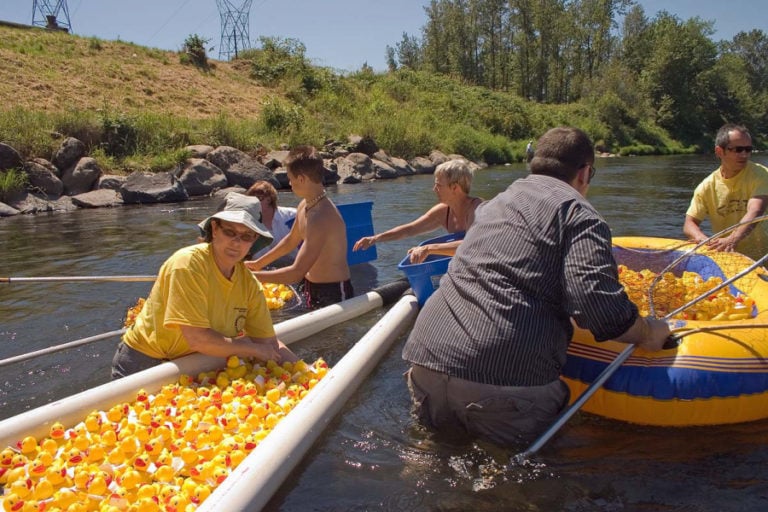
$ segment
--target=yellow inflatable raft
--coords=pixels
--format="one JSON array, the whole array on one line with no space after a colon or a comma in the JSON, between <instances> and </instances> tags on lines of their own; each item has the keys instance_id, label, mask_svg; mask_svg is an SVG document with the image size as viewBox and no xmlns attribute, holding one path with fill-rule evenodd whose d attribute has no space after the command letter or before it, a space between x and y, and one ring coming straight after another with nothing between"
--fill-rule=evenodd
<instances>
[{"instance_id":1,"label":"yellow inflatable raft","mask_svg":"<svg viewBox=\"0 0 768 512\"><path fill-rule=\"evenodd\" d=\"M761 267L731 284L730 293L736 297L749 297L749 310L745 315L743 307L737 314L720 314L708 320L694 319L708 315L686 313L683 319L669 321L673 328L711 330L683 336L677 348L651 353L638 349L584 405L581 410L605 417L633 423L660 426L684 426L738 423L768 418L768 330L764 327L768 322L768 273ZM625 348L626 344L610 341L596 343L590 332L576 327L563 374L574 401L602 371ZM660 272L693 246L677 240L642 237L622 237L614 239L614 255L618 263L634 271ZM722 253L700 249L677 265L671 272L679 276L685 271L698 273L704 281L711 276L726 280L755 262L737 253Z\"/></svg>"}]
</instances>

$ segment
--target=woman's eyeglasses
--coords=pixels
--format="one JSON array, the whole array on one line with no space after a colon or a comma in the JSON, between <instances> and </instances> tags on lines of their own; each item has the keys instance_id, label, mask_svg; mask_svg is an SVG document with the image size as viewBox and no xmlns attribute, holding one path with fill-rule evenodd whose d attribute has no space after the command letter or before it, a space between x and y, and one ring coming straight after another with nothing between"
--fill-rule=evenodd
<instances>
[{"instance_id":1,"label":"woman's eyeglasses","mask_svg":"<svg viewBox=\"0 0 768 512\"><path fill-rule=\"evenodd\" d=\"M745 152L750 153L753 151L753 146L735 146L731 147L726 147L727 150L733 152L737 153L741 153Z\"/></svg>"},{"instance_id":2,"label":"woman's eyeglasses","mask_svg":"<svg viewBox=\"0 0 768 512\"><path fill-rule=\"evenodd\" d=\"M592 165L588 166L590 167L588 178L588 183L590 183L594 177L596 173L596 168Z\"/></svg>"},{"instance_id":3,"label":"woman's eyeglasses","mask_svg":"<svg viewBox=\"0 0 768 512\"><path fill-rule=\"evenodd\" d=\"M254 243L258 239L258 234L251 232L242 233L230 228L224 226L219 223L219 228L222 233L228 238L235 241L241 241L245 243L250 244Z\"/></svg>"}]
</instances>

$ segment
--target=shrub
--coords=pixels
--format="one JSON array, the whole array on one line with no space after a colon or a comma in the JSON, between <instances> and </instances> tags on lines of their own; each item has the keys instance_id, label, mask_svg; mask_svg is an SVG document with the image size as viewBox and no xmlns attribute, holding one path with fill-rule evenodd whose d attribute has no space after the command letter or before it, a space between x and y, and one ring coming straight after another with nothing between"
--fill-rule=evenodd
<instances>
[{"instance_id":1,"label":"shrub","mask_svg":"<svg viewBox=\"0 0 768 512\"><path fill-rule=\"evenodd\" d=\"M211 41L196 34L192 34L185 39L180 57L180 62L183 64L191 64L201 69L207 70L209 68L205 46Z\"/></svg>"},{"instance_id":2,"label":"shrub","mask_svg":"<svg viewBox=\"0 0 768 512\"><path fill-rule=\"evenodd\" d=\"M17 193L22 191L26 186L28 181L26 173L13 168L5 171L0 171L0 201L5 202L7 201Z\"/></svg>"}]
</instances>

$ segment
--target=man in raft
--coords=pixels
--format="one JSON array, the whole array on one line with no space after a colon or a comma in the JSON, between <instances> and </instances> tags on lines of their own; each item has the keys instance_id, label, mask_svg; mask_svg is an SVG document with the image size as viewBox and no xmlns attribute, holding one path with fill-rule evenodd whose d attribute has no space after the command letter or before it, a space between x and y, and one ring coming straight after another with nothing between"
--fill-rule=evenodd
<instances>
[{"instance_id":1,"label":"man in raft","mask_svg":"<svg viewBox=\"0 0 768 512\"><path fill-rule=\"evenodd\" d=\"M404 347L403 358L412 363L407 375L415 412L423 423L442 431L483 438L503 446L530 440L545 431L568 404L569 390L559 376L566 359L566 350L573 333L571 318L594 334L596 340L616 340L654 351L662 347L670 331L665 321L640 316L619 282L617 265L613 257L610 228L585 198L594 172L594 148L586 134L577 128L553 128L538 140L529 176L514 182L501 194L477 207L475 221L458 249L436 292L427 300Z\"/></svg>"},{"instance_id":2,"label":"man in raft","mask_svg":"<svg viewBox=\"0 0 768 512\"><path fill-rule=\"evenodd\" d=\"M749 160L753 150L751 134L743 125L727 124L718 129L715 142L715 153L722 165L701 182L696 188L685 218L683 230L690 240L699 243L709 238L700 227L702 221L708 217L714 234L741 222L746 222L764 214L768 201L768 168ZM768 253L768 223L759 222L741 226L719 238L714 239L707 245L718 251L738 251L756 260Z\"/></svg>"}]
</instances>

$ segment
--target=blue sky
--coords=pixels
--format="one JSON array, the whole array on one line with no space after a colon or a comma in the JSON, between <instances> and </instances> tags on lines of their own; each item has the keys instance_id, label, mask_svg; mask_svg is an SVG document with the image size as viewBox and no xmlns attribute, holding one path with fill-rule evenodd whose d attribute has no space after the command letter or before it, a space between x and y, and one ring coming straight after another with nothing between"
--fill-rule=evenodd
<instances>
[{"instance_id":1,"label":"blue sky","mask_svg":"<svg viewBox=\"0 0 768 512\"><path fill-rule=\"evenodd\" d=\"M307 55L315 64L347 71L359 69L366 62L378 71L385 70L385 46L395 46L404 32L418 36L426 20L423 8L429 0L253 0L250 12L250 38L255 41L260 35L297 38L307 47ZM74 33L83 36L94 36L109 40L118 39L141 45L178 51L187 35L196 34L210 40L209 46L215 49L208 56L218 58L221 24L216 0L66 0ZM716 22L714 39L729 39L739 32L768 27L768 10L763 2L755 0L640 0L650 18L663 8L684 20L696 16ZM29 24L32 20L33 0L0 0L0 20ZM228 0L233 5L242 5L244 0Z\"/></svg>"}]
</instances>

